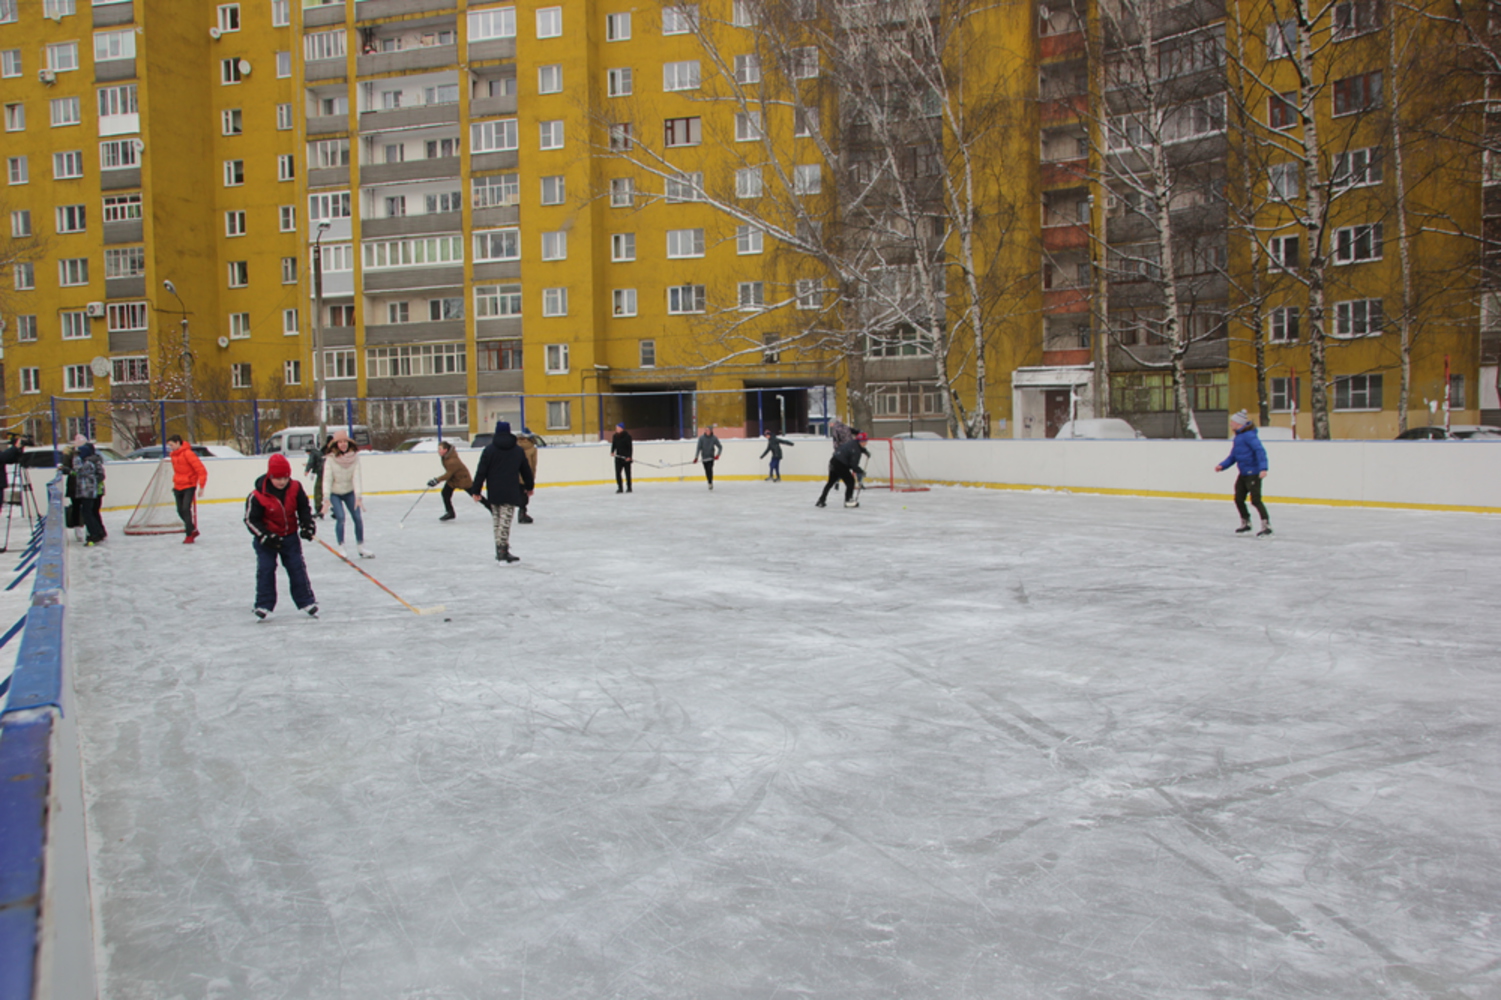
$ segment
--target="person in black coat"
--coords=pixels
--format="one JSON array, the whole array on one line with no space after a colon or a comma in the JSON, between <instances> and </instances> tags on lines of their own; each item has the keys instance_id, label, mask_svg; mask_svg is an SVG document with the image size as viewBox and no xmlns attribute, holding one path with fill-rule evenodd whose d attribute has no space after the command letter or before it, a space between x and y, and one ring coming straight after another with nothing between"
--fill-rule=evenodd
<instances>
[{"instance_id":1,"label":"person in black coat","mask_svg":"<svg viewBox=\"0 0 1501 1000\"><path fill-rule=\"evenodd\" d=\"M510 529L517 508L522 506L525 498L533 493L535 484L533 472L507 421L497 421L492 441L484 450L474 474L470 493L477 502L485 503L492 515L497 561L509 563L520 560L509 552Z\"/></svg>"},{"instance_id":2,"label":"person in black coat","mask_svg":"<svg viewBox=\"0 0 1501 1000\"><path fill-rule=\"evenodd\" d=\"M23 450L20 444L20 436L14 433L9 435L7 447L0 454L0 495L3 495L9 484L6 466L16 465L20 463ZM18 472L18 476L25 474Z\"/></svg>"},{"instance_id":3,"label":"person in black coat","mask_svg":"<svg viewBox=\"0 0 1501 1000\"><path fill-rule=\"evenodd\" d=\"M816 506L825 508L827 496L836 483L843 482L845 486L845 507L859 507L859 502L853 498L856 485L856 475L860 472L859 462L860 456L871 457L863 445L868 436L859 431L853 439L847 440L838 446L830 460L828 479Z\"/></svg>"},{"instance_id":4,"label":"person in black coat","mask_svg":"<svg viewBox=\"0 0 1501 1000\"><path fill-rule=\"evenodd\" d=\"M617 493L631 492L633 452L633 440L623 423L617 423L615 432L611 439L611 454L614 459L615 476L617 484Z\"/></svg>"}]
</instances>

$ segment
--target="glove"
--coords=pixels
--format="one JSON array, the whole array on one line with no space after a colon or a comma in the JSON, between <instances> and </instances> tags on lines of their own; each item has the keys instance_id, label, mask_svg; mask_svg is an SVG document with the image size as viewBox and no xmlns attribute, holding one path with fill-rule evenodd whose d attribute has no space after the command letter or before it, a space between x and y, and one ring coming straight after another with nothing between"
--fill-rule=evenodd
<instances>
[{"instance_id":1,"label":"glove","mask_svg":"<svg viewBox=\"0 0 1501 1000\"><path fill-rule=\"evenodd\" d=\"M263 547L269 551L279 551L282 546L282 540L279 536L269 534L261 536L261 543Z\"/></svg>"},{"instance_id":2,"label":"glove","mask_svg":"<svg viewBox=\"0 0 1501 1000\"><path fill-rule=\"evenodd\" d=\"M428 489L435 487L439 481L436 478L427 481L426 485Z\"/></svg>"},{"instance_id":3,"label":"glove","mask_svg":"<svg viewBox=\"0 0 1501 1000\"><path fill-rule=\"evenodd\" d=\"M299 533L303 540L310 541L314 539L316 532L316 527L310 524L302 528Z\"/></svg>"}]
</instances>

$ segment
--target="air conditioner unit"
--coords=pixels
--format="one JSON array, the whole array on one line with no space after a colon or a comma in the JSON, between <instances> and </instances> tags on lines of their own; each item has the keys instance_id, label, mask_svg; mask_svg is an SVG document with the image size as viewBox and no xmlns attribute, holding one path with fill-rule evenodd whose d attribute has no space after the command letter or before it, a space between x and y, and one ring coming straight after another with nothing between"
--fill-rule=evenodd
<instances>
[{"instance_id":1,"label":"air conditioner unit","mask_svg":"<svg viewBox=\"0 0 1501 1000\"><path fill-rule=\"evenodd\" d=\"M218 40L222 35L222 30L217 26L211 26L209 29L209 34L211 39Z\"/></svg>"},{"instance_id":2,"label":"air conditioner unit","mask_svg":"<svg viewBox=\"0 0 1501 1000\"><path fill-rule=\"evenodd\" d=\"M240 59L238 65L239 70L242 75L250 75L252 68L251 64L248 60Z\"/></svg>"},{"instance_id":3,"label":"air conditioner unit","mask_svg":"<svg viewBox=\"0 0 1501 1000\"><path fill-rule=\"evenodd\" d=\"M91 318L97 318L104 317L106 313L106 309L105 302L90 302L86 304L86 315Z\"/></svg>"},{"instance_id":4,"label":"air conditioner unit","mask_svg":"<svg viewBox=\"0 0 1501 1000\"><path fill-rule=\"evenodd\" d=\"M50 69L41 69L38 74L39 80L45 84L53 84L56 80L56 73Z\"/></svg>"}]
</instances>

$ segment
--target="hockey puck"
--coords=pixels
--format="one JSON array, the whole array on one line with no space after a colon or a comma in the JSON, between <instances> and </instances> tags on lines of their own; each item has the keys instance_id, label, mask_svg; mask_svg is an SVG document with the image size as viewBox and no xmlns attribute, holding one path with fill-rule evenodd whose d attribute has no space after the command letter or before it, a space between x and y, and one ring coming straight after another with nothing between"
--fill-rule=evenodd
<instances>
[{"instance_id":1,"label":"hockey puck","mask_svg":"<svg viewBox=\"0 0 1501 1000\"><path fill-rule=\"evenodd\" d=\"M450 622L453 620L450 618L446 618L445 617L444 622Z\"/></svg>"}]
</instances>

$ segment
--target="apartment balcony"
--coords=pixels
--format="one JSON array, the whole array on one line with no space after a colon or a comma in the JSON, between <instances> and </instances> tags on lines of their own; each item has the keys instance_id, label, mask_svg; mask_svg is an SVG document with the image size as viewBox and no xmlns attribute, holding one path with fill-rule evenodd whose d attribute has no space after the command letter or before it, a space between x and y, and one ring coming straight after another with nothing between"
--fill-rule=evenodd
<instances>
[{"instance_id":1,"label":"apartment balcony","mask_svg":"<svg viewBox=\"0 0 1501 1000\"><path fill-rule=\"evenodd\" d=\"M361 238L371 238L458 232L462 229L462 217L460 212L446 212L361 220Z\"/></svg>"},{"instance_id":2,"label":"apartment balcony","mask_svg":"<svg viewBox=\"0 0 1501 1000\"><path fill-rule=\"evenodd\" d=\"M367 396L373 398L390 397L394 398L411 397L415 392L425 396L439 395L454 396L463 396L467 395L466 374L449 374L439 376L407 376L381 379L371 378L367 380Z\"/></svg>"},{"instance_id":3,"label":"apartment balcony","mask_svg":"<svg viewBox=\"0 0 1501 1000\"><path fill-rule=\"evenodd\" d=\"M132 277L105 278L105 299L143 298L146 292L145 276L130 276Z\"/></svg>"},{"instance_id":4,"label":"apartment balcony","mask_svg":"<svg viewBox=\"0 0 1501 1000\"><path fill-rule=\"evenodd\" d=\"M504 39L493 39L470 43L468 47L468 59L471 63L484 61L507 60L514 60L516 56L516 43L514 37Z\"/></svg>"},{"instance_id":5,"label":"apartment balcony","mask_svg":"<svg viewBox=\"0 0 1501 1000\"><path fill-rule=\"evenodd\" d=\"M1088 110L1088 94L1080 94L1062 98L1043 101L1040 110L1040 120L1043 126L1050 126L1075 122L1082 118Z\"/></svg>"},{"instance_id":6,"label":"apartment balcony","mask_svg":"<svg viewBox=\"0 0 1501 1000\"><path fill-rule=\"evenodd\" d=\"M516 150L498 152L476 153L471 156L471 173L478 173L506 169L516 169L519 164L519 155Z\"/></svg>"},{"instance_id":7,"label":"apartment balcony","mask_svg":"<svg viewBox=\"0 0 1501 1000\"><path fill-rule=\"evenodd\" d=\"M361 186L406 181L459 178L460 174L460 157L454 156L431 158L397 163L373 164L361 167L359 175Z\"/></svg>"},{"instance_id":8,"label":"apartment balcony","mask_svg":"<svg viewBox=\"0 0 1501 1000\"><path fill-rule=\"evenodd\" d=\"M457 9L454 0L358 0L355 5L356 22L366 22L382 18L426 12Z\"/></svg>"},{"instance_id":9,"label":"apartment balcony","mask_svg":"<svg viewBox=\"0 0 1501 1000\"><path fill-rule=\"evenodd\" d=\"M456 45L435 45L392 52L378 52L358 56L356 64L357 75L361 77L391 73L444 68L455 66L458 62ZM386 0L365 0L360 6L384 2Z\"/></svg>"},{"instance_id":10,"label":"apartment balcony","mask_svg":"<svg viewBox=\"0 0 1501 1000\"><path fill-rule=\"evenodd\" d=\"M1086 53L1086 39L1082 30L1043 36L1039 38L1039 55L1043 61L1081 56Z\"/></svg>"},{"instance_id":11,"label":"apartment balcony","mask_svg":"<svg viewBox=\"0 0 1501 1000\"><path fill-rule=\"evenodd\" d=\"M362 134L366 133L447 124L457 124L459 120L459 104L454 103L362 112L359 117L359 127Z\"/></svg>"},{"instance_id":12,"label":"apartment balcony","mask_svg":"<svg viewBox=\"0 0 1501 1000\"><path fill-rule=\"evenodd\" d=\"M149 331L141 330L139 331L117 331L108 333L108 349L111 354L135 354L147 352Z\"/></svg>"},{"instance_id":13,"label":"apartment balcony","mask_svg":"<svg viewBox=\"0 0 1501 1000\"><path fill-rule=\"evenodd\" d=\"M94 28L99 28L134 23L134 12L132 3L115 3L92 7L92 24Z\"/></svg>"},{"instance_id":14,"label":"apartment balcony","mask_svg":"<svg viewBox=\"0 0 1501 1000\"><path fill-rule=\"evenodd\" d=\"M1081 224L1046 226L1042 228L1042 244L1045 251L1054 252L1087 248L1089 244L1089 235L1088 228Z\"/></svg>"},{"instance_id":15,"label":"apartment balcony","mask_svg":"<svg viewBox=\"0 0 1501 1000\"><path fill-rule=\"evenodd\" d=\"M1044 189L1053 188L1077 187L1084 183L1088 174L1088 162L1085 158L1041 162L1039 183Z\"/></svg>"},{"instance_id":16,"label":"apartment balcony","mask_svg":"<svg viewBox=\"0 0 1501 1000\"><path fill-rule=\"evenodd\" d=\"M134 168L103 170L99 173L101 190L109 191L130 189L141 187L141 171L139 167Z\"/></svg>"},{"instance_id":17,"label":"apartment balcony","mask_svg":"<svg viewBox=\"0 0 1501 1000\"><path fill-rule=\"evenodd\" d=\"M522 317L515 317L485 318L476 320L476 340L495 340L520 339L523 335L523 322Z\"/></svg>"},{"instance_id":18,"label":"apartment balcony","mask_svg":"<svg viewBox=\"0 0 1501 1000\"><path fill-rule=\"evenodd\" d=\"M1045 348L1042 357L1042 366L1049 367L1080 366L1091 364L1092 360L1092 351L1087 348L1078 348L1054 350L1049 350Z\"/></svg>"},{"instance_id":19,"label":"apartment balcony","mask_svg":"<svg viewBox=\"0 0 1501 1000\"><path fill-rule=\"evenodd\" d=\"M356 328L352 326L325 326L322 330L320 336L322 348L341 347L353 347L356 343Z\"/></svg>"},{"instance_id":20,"label":"apartment balcony","mask_svg":"<svg viewBox=\"0 0 1501 1000\"><path fill-rule=\"evenodd\" d=\"M1090 290L1082 285L1077 287L1059 288L1045 290L1043 294L1043 312L1048 315L1060 315L1089 312Z\"/></svg>"},{"instance_id":21,"label":"apartment balcony","mask_svg":"<svg viewBox=\"0 0 1501 1000\"><path fill-rule=\"evenodd\" d=\"M350 168L346 166L339 167L308 169L308 184L310 188L317 188L333 186L347 187L350 182Z\"/></svg>"},{"instance_id":22,"label":"apartment balcony","mask_svg":"<svg viewBox=\"0 0 1501 1000\"><path fill-rule=\"evenodd\" d=\"M132 59L114 59L96 62L94 81L98 83L135 79L137 75L136 60Z\"/></svg>"},{"instance_id":23,"label":"apartment balcony","mask_svg":"<svg viewBox=\"0 0 1501 1000\"><path fill-rule=\"evenodd\" d=\"M138 219L115 222L103 222L103 244L108 245L113 245L144 242L143 220Z\"/></svg>"},{"instance_id":24,"label":"apartment balcony","mask_svg":"<svg viewBox=\"0 0 1501 1000\"><path fill-rule=\"evenodd\" d=\"M363 290L366 295L382 292L463 288L463 265L432 266L401 268L386 270L367 270L363 272Z\"/></svg>"},{"instance_id":25,"label":"apartment balcony","mask_svg":"<svg viewBox=\"0 0 1501 1000\"><path fill-rule=\"evenodd\" d=\"M510 225L519 225L520 205L508 205L474 209L471 216L473 228L478 229Z\"/></svg>"},{"instance_id":26,"label":"apartment balcony","mask_svg":"<svg viewBox=\"0 0 1501 1000\"><path fill-rule=\"evenodd\" d=\"M465 334L463 320L438 321L371 325L365 325L365 346L463 341Z\"/></svg>"},{"instance_id":27,"label":"apartment balcony","mask_svg":"<svg viewBox=\"0 0 1501 1000\"><path fill-rule=\"evenodd\" d=\"M519 261L503 261L497 262L476 263L473 267L473 277L475 282L486 281L519 281L521 276L521 265Z\"/></svg>"},{"instance_id":28,"label":"apartment balcony","mask_svg":"<svg viewBox=\"0 0 1501 1000\"><path fill-rule=\"evenodd\" d=\"M474 118L491 117L508 114L516 114L518 107L517 98L514 94L500 97L484 97L472 99L470 107L470 115Z\"/></svg>"},{"instance_id":29,"label":"apartment balcony","mask_svg":"<svg viewBox=\"0 0 1501 1000\"><path fill-rule=\"evenodd\" d=\"M479 393L492 393L519 394L524 391L524 375L521 370L513 371L483 372L477 373L477 389Z\"/></svg>"},{"instance_id":30,"label":"apartment balcony","mask_svg":"<svg viewBox=\"0 0 1501 1000\"><path fill-rule=\"evenodd\" d=\"M308 135L324 135L340 133L347 133L349 126L349 120L347 115L322 115L308 117L306 129Z\"/></svg>"},{"instance_id":31,"label":"apartment balcony","mask_svg":"<svg viewBox=\"0 0 1501 1000\"><path fill-rule=\"evenodd\" d=\"M303 62L303 76L305 81L336 80L343 80L347 78L347 63L344 57Z\"/></svg>"},{"instance_id":32,"label":"apartment balcony","mask_svg":"<svg viewBox=\"0 0 1501 1000\"><path fill-rule=\"evenodd\" d=\"M303 7L303 26L307 28L326 27L344 24L346 19L344 2L337 2L310 7Z\"/></svg>"}]
</instances>

